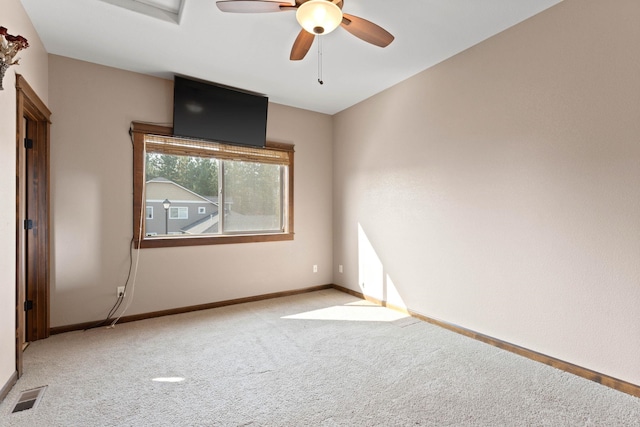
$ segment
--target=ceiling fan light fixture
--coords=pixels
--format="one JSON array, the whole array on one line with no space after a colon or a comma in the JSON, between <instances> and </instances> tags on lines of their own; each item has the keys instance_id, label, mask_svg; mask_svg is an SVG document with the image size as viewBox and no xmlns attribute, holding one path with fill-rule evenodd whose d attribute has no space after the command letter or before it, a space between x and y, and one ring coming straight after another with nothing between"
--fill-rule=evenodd
<instances>
[{"instance_id":1,"label":"ceiling fan light fixture","mask_svg":"<svg viewBox=\"0 0 640 427\"><path fill-rule=\"evenodd\" d=\"M309 0L299 6L296 13L296 18L300 25L309 33L319 35L329 33L339 26L342 20L342 10L333 2L326 0Z\"/></svg>"}]
</instances>

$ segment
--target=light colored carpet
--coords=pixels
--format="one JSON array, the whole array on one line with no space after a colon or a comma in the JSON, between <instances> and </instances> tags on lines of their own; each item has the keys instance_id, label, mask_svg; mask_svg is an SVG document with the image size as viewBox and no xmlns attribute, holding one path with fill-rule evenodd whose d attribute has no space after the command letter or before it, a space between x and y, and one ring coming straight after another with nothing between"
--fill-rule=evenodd
<instances>
[{"instance_id":1,"label":"light colored carpet","mask_svg":"<svg viewBox=\"0 0 640 427\"><path fill-rule=\"evenodd\" d=\"M0 425L7 426L452 426L640 426L640 399L625 394L380 307L375 306L333 289L306 294L118 325L114 328L62 334L34 343L25 351L24 375L0 406ZM38 408L10 414L20 391L44 385L49 385ZM181 382L157 382L157 378L182 378Z\"/></svg>"}]
</instances>

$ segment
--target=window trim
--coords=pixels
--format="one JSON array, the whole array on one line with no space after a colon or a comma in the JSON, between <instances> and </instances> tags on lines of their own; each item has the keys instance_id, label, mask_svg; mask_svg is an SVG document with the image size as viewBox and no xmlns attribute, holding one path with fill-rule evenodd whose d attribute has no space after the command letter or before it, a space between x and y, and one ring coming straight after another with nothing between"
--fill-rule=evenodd
<instances>
[{"instance_id":1,"label":"window trim","mask_svg":"<svg viewBox=\"0 0 640 427\"><path fill-rule=\"evenodd\" d=\"M183 237L164 236L147 239L145 235L144 225L145 221L141 221L142 210L144 205L142 198L144 185L145 169L144 139L146 135L153 135L174 137L172 127L156 125L132 121L130 130L133 144L133 218L134 244L136 248L149 248L172 247L263 242L294 240L294 184L293 180L294 172L294 145L290 144L267 141L265 148L272 150L288 152L289 157L287 191L286 197L288 206L285 206L287 223L286 232L278 233L251 234L210 235Z\"/></svg>"}]
</instances>

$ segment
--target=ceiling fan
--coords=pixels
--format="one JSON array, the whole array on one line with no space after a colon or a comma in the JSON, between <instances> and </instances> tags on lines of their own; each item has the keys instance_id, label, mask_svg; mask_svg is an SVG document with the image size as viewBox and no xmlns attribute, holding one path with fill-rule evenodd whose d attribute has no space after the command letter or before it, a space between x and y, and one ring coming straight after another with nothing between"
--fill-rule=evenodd
<instances>
[{"instance_id":1,"label":"ceiling fan","mask_svg":"<svg viewBox=\"0 0 640 427\"><path fill-rule=\"evenodd\" d=\"M290 60L300 60L304 58L311 46L316 35L328 34L340 25L353 35L364 41L383 48L387 46L394 40L394 36L381 27L365 19L342 12L344 0L293 0L289 2L272 0L220 0L215 3L221 11L235 13L259 13L296 11L296 18L303 28L298 35L293 45L290 56Z\"/></svg>"}]
</instances>

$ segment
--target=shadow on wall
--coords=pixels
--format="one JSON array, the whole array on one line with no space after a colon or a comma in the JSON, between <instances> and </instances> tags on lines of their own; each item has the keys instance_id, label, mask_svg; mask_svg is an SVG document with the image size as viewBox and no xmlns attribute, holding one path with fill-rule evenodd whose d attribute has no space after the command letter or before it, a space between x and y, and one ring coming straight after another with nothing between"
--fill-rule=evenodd
<instances>
[{"instance_id":1,"label":"shadow on wall","mask_svg":"<svg viewBox=\"0 0 640 427\"><path fill-rule=\"evenodd\" d=\"M389 274L385 273L383 264L366 234L361 224L358 222L358 283L362 293L367 296L383 301L392 306L404 309L408 309Z\"/></svg>"}]
</instances>

